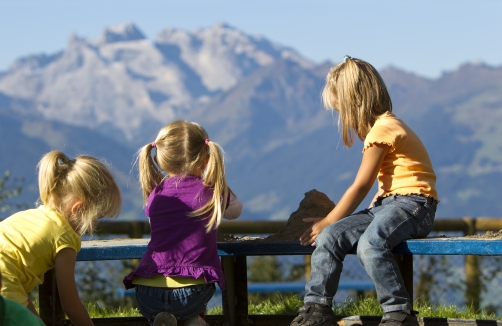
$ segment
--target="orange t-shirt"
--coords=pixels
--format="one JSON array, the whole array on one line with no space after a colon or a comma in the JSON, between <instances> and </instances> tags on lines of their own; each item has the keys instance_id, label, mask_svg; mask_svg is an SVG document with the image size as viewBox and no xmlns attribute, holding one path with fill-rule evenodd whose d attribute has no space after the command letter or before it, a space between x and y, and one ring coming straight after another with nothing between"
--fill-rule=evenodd
<instances>
[{"instance_id":1,"label":"orange t-shirt","mask_svg":"<svg viewBox=\"0 0 502 326\"><path fill-rule=\"evenodd\" d=\"M420 139L406 124L390 112L386 112L379 117L365 139L364 144L363 152L369 147L376 143L385 144L390 147L382 163L378 176L379 189L383 190L383 197L389 196L394 194L405 195L423 195L427 197L431 197L438 201L436 186L436 176L430 159L427 151Z\"/></svg>"}]
</instances>

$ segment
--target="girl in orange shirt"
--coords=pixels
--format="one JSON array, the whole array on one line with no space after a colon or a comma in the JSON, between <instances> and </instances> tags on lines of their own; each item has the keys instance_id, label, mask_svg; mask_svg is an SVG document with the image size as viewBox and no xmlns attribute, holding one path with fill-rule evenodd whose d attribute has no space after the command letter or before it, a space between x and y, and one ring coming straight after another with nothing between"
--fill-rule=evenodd
<instances>
[{"instance_id":1,"label":"girl in orange shirt","mask_svg":"<svg viewBox=\"0 0 502 326\"><path fill-rule=\"evenodd\" d=\"M322 96L326 108L337 111L339 115L339 126L345 146L351 148L355 135L364 142L363 155L359 170L352 185L348 188L336 206L325 218L305 218L305 222L312 222L312 226L300 237L301 244L316 246L311 259L311 274L307 283L303 306L291 325L328 326L337 325L331 306L337 289L345 255L356 246L359 259L375 284L378 299L384 312L381 326L418 326L418 322L400 272L392 252L393 248L406 239L425 237L432 229L438 200L435 185L436 177L426 150L419 138L407 125L392 114L392 103L383 80L374 67L367 62L346 56L343 62L332 68L328 74ZM377 177L379 189L374 198L372 207L359 212L353 213L368 193Z\"/></svg>"}]
</instances>

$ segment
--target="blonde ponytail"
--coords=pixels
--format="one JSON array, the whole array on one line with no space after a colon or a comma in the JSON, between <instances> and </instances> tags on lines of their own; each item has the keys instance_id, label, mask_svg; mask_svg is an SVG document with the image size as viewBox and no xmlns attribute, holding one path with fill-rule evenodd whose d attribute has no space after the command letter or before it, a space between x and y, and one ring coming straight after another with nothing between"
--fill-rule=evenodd
<instances>
[{"instance_id":1,"label":"blonde ponytail","mask_svg":"<svg viewBox=\"0 0 502 326\"><path fill-rule=\"evenodd\" d=\"M69 159L62 151L51 151L43 156L38 165L39 174L38 178L40 197L42 203L67 218L72 226L76 227L75 231L81 235L87 233L93 233L97 219L105 216L110 217L118 216L121 206L121 196L120 191L111 173L103 163L92 157L82 155L73 160ZM70 205L74 200L83 202L76 214L72 215Z\"/></svg>"},{"instance_id":2,"label":"blonde ponytail","mask_svg":"<svg viewBox=\"0 0 502 326\"><path fill-rule=\"evenodd\" d=\"M203 215L207 213L212 212L210 219L206 227L206 233L218 227L220 223L225 209L227 205L229 190L225 176L224 153L221 147L216 143L208 140L207 145L209 148L209 158L203 176L203 181L205 186L213 188L213 195L211 200L204 206L198 210L193 212L192 215L195 216Z\"/></svg>"},{"instance_id":3,"label":"blonde ponytail","mask_svg":"<svg viewBox=\"0 0 502 326\"><path fill-rule=\"evenodd\" d=\"M138 153L138 158L139 180L142 190L145 203L148 201L148 197L156 186L161 183L164 178L164 175L161 170L158 169L152 157L152 150L154 147L155 142L146 145L141 148Z\"/></svg>"}]
</instances>

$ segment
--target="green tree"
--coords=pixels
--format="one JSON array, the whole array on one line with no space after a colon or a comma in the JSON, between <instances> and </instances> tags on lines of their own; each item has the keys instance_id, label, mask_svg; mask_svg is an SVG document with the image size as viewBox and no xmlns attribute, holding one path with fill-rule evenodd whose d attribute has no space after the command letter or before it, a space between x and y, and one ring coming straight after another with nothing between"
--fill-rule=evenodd
<instances>
[{"instance_id":1,"label":"green tree","mask_svg":"<svg viewBox=\"0 0 502 326\"><path fill-rule=\"evenodd\" d=\"M11 198L17 196L21 193L22 189L21 183L25 182L23 178L15 178L11 181L11 171L6 171L3 176L0 180L0 212L4 212L14 207L19 208L24 207L27 205L17 204L12 204L10 201Z\"/></svg>"}]
</instances>

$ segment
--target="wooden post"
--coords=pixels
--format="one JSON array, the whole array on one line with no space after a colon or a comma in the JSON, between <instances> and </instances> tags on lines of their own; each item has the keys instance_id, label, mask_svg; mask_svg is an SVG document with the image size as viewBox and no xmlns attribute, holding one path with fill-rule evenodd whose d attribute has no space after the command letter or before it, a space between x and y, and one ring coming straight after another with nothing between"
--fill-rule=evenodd
<instances>
[{"instance_id":1,"label":"wooden post","mask_svg":"<svg viewBox=\"0 0 502 326\"><path fill-rule=\"evenodd\" d=\"M225 276L226 289L222 291L222 305L224 320L224 325L226 326L235 325L235 281L234 277L235 263L235 257L231 256L224 256L220 259L222 260L222 265Z\"/></svg>"},{"instance_id":2,"label":"wooden post","mask_svg":"<svg viewBox=\"0 0 502 326\"><path fill-rule=\"evenodd\" d=\"M480 308L480 296L481 286L480 281L479 260L479 256L469 255L465 255L465 267L466 287L466 291L465 296L467 305L472 305L474 311L478 311ZM466 224L466 228L465 235L472 235L476 234L476 218L463 218Z\"/></svg>"},{"instance_id":3,"label":"wooden post","mask_svg":"<svg viewBox=\"0 0 502 326\"><path fill-rule=\"evenodd\" d=\"M44 283L39 286L39 298L40 316L44 323L49 326L52 326L61 324L65 318L65 315L62 309L61 303L58 292L57 287L55 276L55 270L54 269L47 271L44 275Z\"/></svg>"},{"instance_id":4,"label":"wooden post","mask_svg":"<svg viewBox=\"0 0 502 326\"><path fill-rule=\"evenodd\" d=\"M248 302L247 269L247 256L236 256L236 261L234 272L235 287L236 291L235 295L236 301L236 325L241 326L246 326L250 325L248 318Z\"/></svg>"},{"instance_id":5,"label":"wooden post","mask_svg":"<svg viewBox=\"0 0 502 326\"><path fill-rule=\"evenodd\" d=\"M246 326L250 324L248 316L248 298L247 275L247 256L234 256L228 257L224 256L222 259L226 282L226 290L222 292L223 302L224 325L233 326Z\"/></svg>"}]
</instances>

